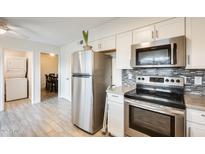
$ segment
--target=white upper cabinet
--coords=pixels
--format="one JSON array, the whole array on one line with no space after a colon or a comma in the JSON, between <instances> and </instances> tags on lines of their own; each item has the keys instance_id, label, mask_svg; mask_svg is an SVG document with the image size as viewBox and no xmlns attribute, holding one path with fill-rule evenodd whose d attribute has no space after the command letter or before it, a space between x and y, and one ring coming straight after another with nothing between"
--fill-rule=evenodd
<instances>
[{"instance_id":1,"label":"white upper cabinet","mask_svg":"<svg viewBox=\"0 0 205 154\"><path fill-rule=\"evenodd\" d=\"M198 18L194 17L192 18L187 18L186 21L186 35L187 41L186 39L187 49L187 67L185 68L192 69L205 69L205 60L204 62L205 56L205 18Z\"/></svg>"},{"instance_id":2,"label":"white upper cabinet","mask_svg":"<svg viewBox=\"0 0 205 154\"><path fill-rule=\"evenodd\" d=\"M113 50L115 49L115 36L110 36L112 37L107 37L99 40L90 42L89 44L93 47L93 51L98 52L100 51Z\"/></svg>"},{"instance_id":3,"label":"white upper cabinet","mask_svg":"<svg viewBox=\"0 0 205 154\"><path fill-rule=\"evenodd\" d=\"M116 39L115 41L115 36L113 36L105 38L100 41L100 47L101 51L112 50L114 50L116 48L115 43Z\"/></svg>"},{"instance_id":4,"label":"white upper cabinet","mask_svg":"<svg viewBox=\"0 0 205 154\"><path fill-rule=\"evenodd\" d=\"M118 34L116 37L116 65L117 69L131 69L130 63L131 57L131 51L132 37L132 33L130 30L129 32L121 33L123 34Z\"/></svg>"},{"instance_id":5,"label":"white upper cabinet","mask_svg":"<svg viewBox=\"0 0 205 154\"><path fill-rule=\"evenodd\" d=\"M143 28L137 29L133 31L133 44L136 44L146 42L151 42L151 41L163 39L185 35L185 19L183 18L173 18L168 20L160 22L160 23L149 26Z\"/></svg>"},{"instance_id":6,"label":"white upper cabinet","mask_svg":"<svg viewBox=\"0 0 205 154\"><path fill-rule=\"evenodd\" d=\"M96 41L89 42L89 45L91 45L94 52L95 51L99 51L99 41L98 40Z\"/></svg>"},{"instance_id":7,"label":"white upper cabinet","mask_svg":"<svg viewBox=\"0 0 205 154\"><path fill-rule=\"evenodd\" d=\"M154 40L154 26L148 26L148 27L137 29L133 31L133 44L136 44L144 42L149 42Z\"/></svg>"},{"instance_id":8,"label":"white upper cabinet","mask_svg":"<svg viewBox=\"0 0 205 154\"><path fill-rule=\"evenodd\" d=\"M155 38L158 40L163 39L185 35L185 19L183 18L173 18L175 19L166 20L168 21L161 22L155 25Z\"/></svg>"}]
</instances>

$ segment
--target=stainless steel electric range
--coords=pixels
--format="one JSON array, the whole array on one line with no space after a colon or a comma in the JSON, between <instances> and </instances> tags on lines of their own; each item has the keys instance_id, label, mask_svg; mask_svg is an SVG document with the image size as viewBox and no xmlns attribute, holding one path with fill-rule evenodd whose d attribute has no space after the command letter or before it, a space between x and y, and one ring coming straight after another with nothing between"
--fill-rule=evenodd
<instances>
[{"instance_id":1,"label":"stainless steel electric range","mask_svg":"<svg viewBox=\"0 0 205 154\"><path fill-rule=\"evenodd\" d=\"M185 136L185 115L184 92L184 78L173 77L151 76L137 76L136 81L136 89L130 91L125 94L125 135L130 136L145 136L166 137L180 137Z\"/></svg>"}]
</instances>

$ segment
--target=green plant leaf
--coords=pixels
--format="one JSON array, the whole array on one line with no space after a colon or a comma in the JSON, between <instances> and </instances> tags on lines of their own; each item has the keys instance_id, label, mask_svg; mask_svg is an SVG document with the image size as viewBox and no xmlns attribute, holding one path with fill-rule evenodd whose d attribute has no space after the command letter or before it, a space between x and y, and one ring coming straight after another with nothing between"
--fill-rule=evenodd
<instances>
[{"instance_id":1,"label":"green plant leaf","mask_svg":"<svg viewBox=\"0 0 205 154\"><path fill-rule=\"evenodd\" d=\"M83 38L86 45L88 45L88 31L84 31L84 29L82 33L83 33Z\"/></svg>"}]
</instances>

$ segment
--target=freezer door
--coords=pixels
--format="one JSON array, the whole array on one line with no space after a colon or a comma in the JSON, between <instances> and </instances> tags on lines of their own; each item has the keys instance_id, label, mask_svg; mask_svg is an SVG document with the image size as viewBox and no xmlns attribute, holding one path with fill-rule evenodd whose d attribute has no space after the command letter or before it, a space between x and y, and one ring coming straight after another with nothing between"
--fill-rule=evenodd
<instances>
[{"instance_id":1,"label":"freezer door","mask_svg":"<svg viewBox=\"0 0 205 154\"><path fill-rule=\"evenodd\" d=\"M75 74L90 74L90 75L92 74L93 60L93 52L91 51L79 51L72 54L72 73Z\"/></svg>"},{"instance_id":2,"label":"freezer door","mask_svg":"<svg viewBox=\"0 0 205 154\"><path fill-rule=\"evenodd\" d=\"M80 77L74 76L72 78L72 118L73 124L74 124L80 128L88 132L93 133L93 93L92 80L92 76L84 76Z\"/></svg>"}]
</instances>

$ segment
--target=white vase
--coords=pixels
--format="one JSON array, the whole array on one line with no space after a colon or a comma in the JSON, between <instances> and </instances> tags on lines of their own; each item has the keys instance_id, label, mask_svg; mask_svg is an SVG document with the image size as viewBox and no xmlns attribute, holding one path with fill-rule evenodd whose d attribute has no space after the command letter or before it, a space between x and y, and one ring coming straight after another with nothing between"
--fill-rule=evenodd
<instances>
[{"instance_id":1,"label":"white vase","mask_svg":"<svg viewBox=\"0 0 205 154\"><path fill-rule=\"evenodd\" d=\"M88 45L87 45L83 46L83 47L85 51L93 49L92 48L92 46Z\"/></svg>"}]
</instances>

